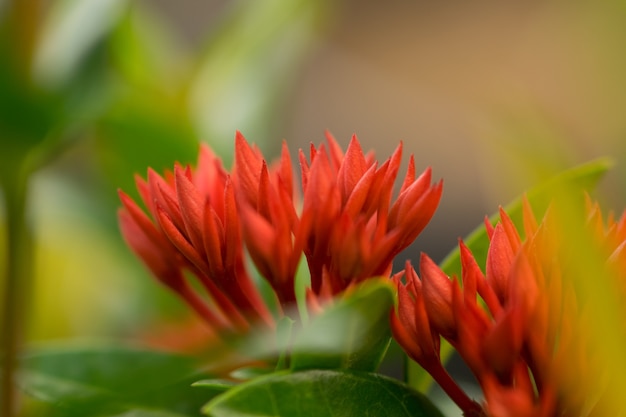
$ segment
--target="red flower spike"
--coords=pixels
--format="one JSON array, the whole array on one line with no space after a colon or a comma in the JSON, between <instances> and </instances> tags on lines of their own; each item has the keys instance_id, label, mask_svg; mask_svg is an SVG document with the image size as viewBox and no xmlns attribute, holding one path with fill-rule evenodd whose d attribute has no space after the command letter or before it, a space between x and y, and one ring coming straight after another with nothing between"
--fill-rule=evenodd
<instances>
[{"instance_id":1,"label":"red flower spike","mask_svg":"<svg viewBox=\"0 0 626 417\"><path fill-rule=\"evenodd\" d=\"M367 171L362 174L354 185L353 189L349 192L347 198L345 195L343 198L344 211L354 218L359 215L359 213L363 212L363 217L368 218L371 214L364 210L364 207L370 195L376 195L371 189L375 178L376 170L376 166L372 165Z\"/></svg>"},{"instance_id":2,"label":"red flower spike","mask_svg":"<svg viewBox=\"0 0 626 417\"><path fill-rule=\"evenodd\" d=\"M496 321L492 328L486 336L483 343L483 351L484 357L489 367L498 377L502 381L506 381L506 383L511 383L515 366L519 359L522 348L524 333L524 316L519 308L510 308L500 317Z\"/></svg>"},{"instance_id":3,"label":"red flower spike","mask_svg":"<svg viewBox=\"0 0 626 417\"><path fill-rule=\"evenodd\" d=\"M403 147L403 143L400 142L391 157L383 163L383 164L377 171L377 177L376 182L372 187L372 195L381 195L375 207L378 211L386 216L390 207L393 190L400 166L402 157ZM407 171L401 188L399 194L402 194L407 186L415 180L415 173L414 156L410 155Z\"/></svg>"},{"instance_id":4,"label":"red flower spike","mask_svg":"<svg viewBox=\"0 0 626 417\"><path fill-rule=\"evenodd\" d=\"M488 252L486 268L486 278L489 284L497 295L500 302L504 307L507 303L508 297L508 287L509 273L515 254L504 228L500 223L495 228L492 236Z\"/></svg>"},{"instance_id":5,"label":"red flower spike","mask_svg":"<svg viewBox=\"0 0 626 417\"><path fill-rule=\"evenodd\" d=\"M525 194L522 199L522 208L523 222L525 234L526 239L536 234L538 228L538 224L533 212L532 208Z\"/></svg>"},{"instance_id":6,"label":"red flower spike","mask_svg":"<svg viewBox=\"0 0 626 417\"><path fill-rule=\"evenodd\" d=\"M187 240L173 222L169 214L159 207L157 207L157 216L160 227L170 241L187 260L196 268L204 273L207 273L209 269L207 263L195 249L191 243Z\"/></svg>"},{"instance_id":7,"label":"red flower spike","mask_svg":"<svg viewBox=\"0 0 626 417\"><path fill-rule=\"evenodd\" d=\"M204 218L202 223L203 225L202 233L204 246L207 250L207 261L211 275L218 274L225 270L226 266L234 261L234 259L227 259L222 250L215 250L215 248L224 248L224 251L229 252L228 247L225 246L225 232L222 222L217 213L211 206L207 200L203 212Z\"/></svg>"},{"instance_id":8,"label":"red flower spike","mask_svg":"<svg viewBox=\"0 0 626 417\"><path fill-rule=\"evenodd\" d=\"M447 372L439 360L439 336L431 330L432 317L427 311L426 303L428 298L424 291L424 285L420 281L410 263L407 262L404 273L398 274L392 278L398 287L398 309L391 312L391 326L394 337L412 359L422 366L463 411L465 416L482 416L480 405L469 398ZM453 291L460 292L460 288L456 285ZM406 281L404 286L401 281L403 275Z\"/></svg>"},{"instance_id":9,"label":"red flower spike","mask_svg":"<svg viewBox=\"0 0 626 417\"><path fill-rule=\"evenodd\" d=\"M156 229L151 231L152 224L149 226L141 225L127 210L119 209L118 214L121 232L127 244L155 276L162 283L178 293L184 284L184 278L182 273L179 259L175 256L175 252L171 250L169 243L162 239L153 237L158 235ZM123 196L123 201L129 198L124 194L120 192ZM125 205L130 204L125 201Z\"/></svg>"},{"instance_id":10,"label":"red flower spike","mask_svg":"<svg viewBox=\"0 0 626 417\"><path fill-rule=\"evenodd\" d=\"M501 224L506 234L509 244L513 251L513 252L517 252L519 249L521 244L521 240L519 235L515 226L511 220L502 207L500 207L499 211L501 220L500 224Z\"/></svg>"},{"instance_id":11,"label":"red flower spike","mask_svg":"<svg viewBox=\"0 0 626 417\"><path fill-rule=\"evenodd\" d=\"M242 329L258 318L273 322L244 266L243 247L245 242L252 259L269 282L283 305L295 302L293 283L299 260L304 252L310 268L313 295L326 298L348 290L362 280L389 275L393 258L414 240L432 216L441 196L442 183L432 185L430 168L416 178L414 160L412 156L398 198L392 202L393 187L401 163L402 149L401 143L389 159L379 166L372 153L364 154L357 137L353 136L345 154L331 134L326 134L327 144L311 148L309 161L300 153L303 194L302 213L298 215L294 203L293 171L287 147L283 141L279 163L268 165L257 148L249 144L238 131L235 137L235 162L231 179L219 160L207 146L201 147L196 169L176 164L172 172L167 171L161 176L149 169L147 181L137 178L137 185L152 220L134 205L126 204L125 214L120 217L141 239L151 241L152 246L144 245L143 254L154 269L175 277L186 268L200 280L213 303L201 297L188 296L188 301L199 312L205 307L232 319L232 323ZM165 265L149 259L164 250L172 253Z\"/></svg>"},{"instance_id":12,"label":"red flower spike","mask_svg":"<svg viewBox=\"0 0 626 417\"><path fill-rule=\"evenodd\" d=\"M203 199L186 174L182 172L182 168L177 164L175 167L175 182L176 194L178 198L178 202L185 228L185 234L200 256L206 255L207 250L205 249L202 234L202 228L198 227L202 222L202 209L204 205Z\"/></svg>"},{"instance_id":13,"label":"red flower spike","mask_svg":"<svg viewBox=\"0 0 626 417\"><path fill-rule=\"evenodd\" d=\"M485 227L485 228L489 241L491 241L494 233L495 229L490 220L488 216L485 216L484 220L483 218L483 223Z\"/></svg>"},{"instance_id":14,"label":"red flower spike","mask_svg":"<svg viewBox=\"0 0 626 417\"><path fill-rule=\"evenodd\" d=\"M258 291L248 275L243 262L243 251L239 219L236 209L234 191L227 173L221 163L207 147L203 146L200 150L197 170L176 164L173 172L166 171L164 178L149 168L147 182L136 176L137 187L154 220L150 220L125 194L119 193L124 207L120 214L120 225L130 245L159 279L175 289L180 296L213 327L222 330L228 327L235 331L247 331L251 322L260 320L272 327L274 322ZM208 297L198 295L188 286L183 277L183 270L188 270L200 281L207 293ZM255 151L250 148L246 155L254 161Z\"/></svg>"},{"instance_id":15,"label":"red flower spike","mask_svg":"<svg viewBox=\"0 0 626 417\"><path fill-rule=\"evenodd\" d=\"M484 407L476 407L442 369L441 364L430 361L422 365L461 408L465 415L528 416L583 415L595 405L587 400L590 391L599 401L597 413L607 409L602 386L611 384L603 370L607 364L599 354L591 329L595 326L589 313L590 303L580 303L579 295L566 274L572 274L569 246L551 210L547 212L539 226L526 199L522 207L525 237L521 240L518 230L502 210L500 223L494 227L486 221L485 225L490 241L486 266L486 279L467 247L459 241L464 289L460 288L457 281L450 281L429 258L424 257L421 268L422 282L419 292L411 293L407 284L405 295L399 290L399 319L418 305L422 304L433 333L440 332L454 347L476 377L484 393ZM626 290L621 257L626 250L626 233L611 215L604 221L598 205L588 203L587 229L596 237L591 242L606 252L610 270L599 272L599 276L615 277L622 290ZM406 320L399 322L393 321L394 335L410 356L425 362L416 354L424 337L405 327L417 328L415 321ZM480 306L479 297L486 302L490 315ZM453 321L445 317L452 309ZM613 330L625 332L626 327Z\"/></svg>"},{"instance_id":16,"label":"red flower spike","mask_svg":"<svg viewBox=\"0 0 626 417\"><path fill-rule=\"evenodd\" d=\"M439 203L441 197L443 185L441 181L433 186L430 185L431 179L431 169L427 168L418 179L403 192L399 195L397 200L391 207L388 218L388 230L396 229L401 231L401 235L398 239L398 246L406 247L420 234L432 217Z\"/></svg>"},{"instance_id":17,"label":"red flower spike","mask_svg":"<svg viewBox=\"0 0 626 417\"><path fill-rule=\"evenodd\" d=\"M173 186L167 182L158 174L150 168L148 170L148 184L151 196L154 201L155 212L153 214L155 220L158 216L158 211L161 210L167 213L175 227L180 230L184 230L184 221L180 212L175 191Z\"/></svg>"},{"instance_id":18,"label":"red flower spike","mask_svg":"<svg viewBox=\"0 0 626 417\"><path fill-rule=\"evenodd\" d=\"M434 329L443 336L448 339L455 339L456 335L456 325L454 315L452 309L452 299L453 283L427 255L422 254L420 260L420 273L422 277L422 289L425 307Z\"/></svg>"},{"instance_id":19,"label":"red flower spike","mask_svg":"<svg viewBox=\"0 0 626 417\"><path fill-rule=\"evenodd\" d=\"M483 383L483 391L485 392L486 408L487 415L495 417L548 417L552 415L543 411L541 406L536 404L534 397L529 395L525 392L509 386L500 384L495 377L485 377Z\"/></svg>"},{"instance_id":20,"label":"red flower spike","mask_svg":"<svg viewBox=\"0 0 626 417\"><path fill-rule=\"evenodd\" d=\"M415 181L415 177L416 173L414 157L413 155L410 155L407 171L402 185L400 190L400 194L404 193L407 188ZM400 152L401 151L402 147L399 147Z\"/></svg>"},{"instance_id":21,"label":"red flower spike","mask_svg":"<svg viewBox=\"0 0 626 417\"><path fill-rule=\"evenodd\" d=\"M256 149L251 147L242 135L238 134L236 140L235 172L234 183L237 189L237 201L243 227L243 237L252 259L259 270L273 288L280 301L284 305L292 304L296 302L294 285L296 272L303 246L303 234L300 230L301 226L296 214L293 201L293 190L292 167L286 144L283 143L280 162L273 165L271 170Z\"/></svg>"},{"instance_id":22,"label":"red flower spike","mask_svg":"<svg viewBox=\"0 0 626 417\"><path fill-rule=\"evenodd\" d=\"M477 292L485 302L492 316L497 316L500 312L502 308L496 294L492 288L487 282L471 252L467 247L462 240L459 240L460 255L462 267L462 277L465 299L475 300Z\"/></svg>"},{"instance_id":23,"label":"red flower spike","mask_svg":"<svg viewBox=\"0 0 626 417\"><path fill-rule=\"evenodd\" d=\"M408 261L403 272L393 277L398 290L398 308L391 313L391 326L394 336L406 351L408 355L425 368L431 368L433 363L438 363L439 350L438 337L431 332L428 315L424 303L421 281ZM401 281L403 276L407 282L404 286Z\"/></svg>"},{"instance_id":24,"label":"red flower spike","mask_svg":"<svg viewBox=\"0 0 626 417\"><path fill-rule=\"evenodd\" d=\"M332 134L328 131L325 131L325 136L327 140L328 146L328 150L331 164L335 173L339 171L342 162L344 158L344 154L343 151ZM311 145L311 153L310 157L311 163L314 159L316 151L313 145ZM357 139L354 134L352 140Z\"/></svg>"},{"instance_id":25,"label":"red flower spike","mask_svg":"<svg viewBox=\"0 0 626 417\"><path fill-rule=\"evenodd\" d=\"M441 184L431 185L431 172L428 168L418 179L414 180L414 166L408 171L404 184L405 189L401 192L396 202L391 205L391 195L401 160L402 144L380 168L372 157L364 155L357 138L354 135L344 156L333 137L328 135L328 145L331 150L331 156L324 145L312 149L310 163L300 154L303 178L304 198L302 217L307 224L304 250L311 273L313 292L319 291L322 271L327 270L333 282L332 287L336 292L341 292L351 284L378 275L387 275L390 271L393 258L413 241L426 225L434 213L441 195Z\"/></svg>"},{"instance_id":26,"label":"red flower spike","mask_svg":"<svg viewBox=\"0 0 626 417\"><path fill-rule=\"evenodd\" d=\"M235 138L235 164L233 177L237 179L237 187L252 206L256 208L258 195L259 179L264 161L258 149L251 147L241 133L237 130Z\"/></svg>"},{"instance_id":27,"label":"red flower spike","mask_svg":"<svg viewBox=\"0 0 626 417\"><path fill-rule=\"evenodd\" d=\"M370 167L368 167L361 147L356 136L353 136L350 142L344 158L339 168L337 176L337 181L342 197L342 205L346 205L348 198L352 196L353 191Z\"/></svg>"},{"instance_id":28,"label":"red flower spike","mask_svg":"<svg viewBox=\"0 0 626 417\"><path fill-rule=\"evenodd\" d=\"M545 284L543 278L539 283L537 278L542 276L542 271L538 268L533 268L527 254L523 249L517 255L513 261L510 270L511 277L508 282L509 287L507 299L514 305L523 308L526 313L533 310L536 302L540 293L540 285Z\"/></svg>"}]
</instances>

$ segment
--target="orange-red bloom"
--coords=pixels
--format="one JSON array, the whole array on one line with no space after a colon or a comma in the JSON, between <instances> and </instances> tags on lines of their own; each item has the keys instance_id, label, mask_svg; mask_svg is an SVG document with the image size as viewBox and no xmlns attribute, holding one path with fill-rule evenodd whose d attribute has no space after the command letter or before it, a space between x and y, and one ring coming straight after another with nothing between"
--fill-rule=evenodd
<instances>
[{"instance_id":1,"label":"orange-red bloom","mask_svg":"<svg viewBox=\"0 0 626 417\"><path fill-rule=\"evenodd\" d=\"M398 196L392 201L393 188L401 161L402 145L380 167L372 155L365 156L357 139L353 137L345 155L333 137L327 134L328 146L312 147L309 161L301 151L302 193L294 185L292 163L285 143L279 160L274 164L268 164L258 149L237 132L235 139L235 163L232 174L225 170L220 161L207 146L202 147L197 168L177 166L163 177L149 169L147 181L137 177L137 186L149 215L121 191L123 207L119 213L120 224L125 240L159 280L179 294L216 330L231 329L244 332L254 321L262 321L273 326L274 320L246 269L244 255L246 251L260 273L269 283L282 307L292 307L296 301L295 280L299 262L305 255L311 274L309 297L312 307L319 307L319 302L342 292L354 284L373 277L390 275L393 258L413 241L432 217L441 196L442 182L432 185L430 168L417 178L412 156ZM187 283L184 271L190 271L206 289L206 296L199 296Z\"/></svg>"},{"instance_id":2,"label":"orange-red bloom","mask_svg":"<svg viewBox=\"0 0 626 417\"><path fill-rule=\"evenodd\" d=\"M228 328L242 330L249 327L250 321L261 320L272 326L273 320L245 268L239 216L236 206L234 189L229 175L209 148L204 145L201 149L197 169L175 165L174 173L166 172L165 179L150 169L147 182L136 176L136 183L144 204L150 213L151 219L124 193L120 191L120 197L124 206L119 213L121 230L128 244L159 280L176 292L217 330ZM192 272L204 287L210 300L200 296L189 286L184 275L184 269Z\"/></svg>"},{"instance_id":3,"label":"orange-red bloom","mask_svg":"<svg viewBox=\"0 0 626 417\"><path fill-rule=\"evenodd\" d=\"M397 198L392 202L393 189L401 161L402 143L390 158L379 167L372 154L365 156L356 135L352 138L345 155L332 136L327 134L328 150L323 144L318 148L311 146L309 161L301 150L300 155L304 196L301 224L305 237L304 250L311 274L311 287L314 294L337 294L353 284L374 276L388 276L395 256L412 243L433 216L441 197L442 183L431 185L431 169L427 170L416 178L413 155L409 161L409 166Z\"/></svg>"},{"instance_id":4,"label":"orange-red bloom","mask_svg":"<svg viewBox=\"0 0 626 417\"><path fill-rule=\"evenodd\" d=\"M398 288L399 307L392 314L391 320L394 336L412 358L425 368L467 415L512 416L529 416L584 415L589 411L600 413L608 408L600 386L593 386L605 372L598 372L599 356L590 329L589 307L583 308L582 296L574 286L576 262L571 260L576 249L566 241L569 236L549 213L539 225L529 205L524 201L524 240L505 212L500 210L501 222L494 227L486 222L490 244L486 264L486 275L482 272L468 248L461 241L462 287L457 279L449 279L426 255L422 256L420 268L421 281L408 265L404 273L394 278ZM605 226L597 205L588 204L589 220L579 220L582 229L590 229L602 254L609 259L607 267L619 265L608 273L598 270L598 277L617 276L616 283L623 288L625 267L623 252L626 244L625 215L617 223L611 216ZM476 377L484 393L484 404L479 406L468 397L442 367L439 357L439 337L444 337L456 350Z\"/></svg>"}]
</instances>

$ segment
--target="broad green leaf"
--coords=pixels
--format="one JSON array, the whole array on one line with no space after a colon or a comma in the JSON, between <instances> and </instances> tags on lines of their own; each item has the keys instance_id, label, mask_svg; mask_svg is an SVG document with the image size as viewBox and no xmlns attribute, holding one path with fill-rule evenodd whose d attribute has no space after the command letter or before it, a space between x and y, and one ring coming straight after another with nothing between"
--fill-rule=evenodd
<instances>
[{"instance_id":1,"label":"broad green leaf","mask_svg":"<svg viewBox=\"0 0 626 417\"><path fill-rule=\"evenodd\" d=\"M535 213L544 213L553 198L561 193L578 193L582 190L591 190L613 165L609 159L601 158L578 166L560 173L546 182L531 189L525 194ZM489 240L484 226L482 223L463 240L472 252L479 266L484 267L486 261L489 244ZM411 386L421 390L426 390L432 382L431 376L415 363L409 360L408 367L408 380ZM457 246L439 265L448 276L461 276L460 252ZM503 208L517 226L521 226L522 210L522 195ZM441 358L444 363L451 355L454 349L443 340L441 347ZM493 225L499 220L499 213L497 212L488 218Z\"/></svg>"},{"instance_id":2,"label":"broad green leaf","mask_svg":"<svg viewBox=\"0 0 626 417\"><path fill-rule=\"evenodd\" d=\"M242 384L215 398L202 409L204 413L212 417L249 417L258 416L289 417L350 417L354 416L399 417L410 417L443 416L426 397L396 380L376 374L349 370L310 370L292 373L283 371Z\"/></svg>"},{"instance_id":3,"label":"broad green leaf","mask_svg":"<svg viewBox=\"0 0 626 417\"><path fill-rule=\"evenodd\" d=\"M383 280L371 280L359 286L351 293L329 305L319 315L309 317L310 319L297 334L292 349L291 368L295 370L306 369L334 368L355 369L373 371L377 368L389 345L390 339L389 314L394 302L394 294L391 285Z\"/></svg>"},{"instance_id":4,"label":"broad green leaf","mask_svg":"<svg viewBox=\"0 0 626 417\"><path fill-rule=\"evenodd\" d=\"M202 376L197 373L198 364L196 359L185 356L134 348L97 346L64 346L35 349L21 359L19 382L24 391L37 399L57 405L65 409L68 415L83 415L88 411L90 415L111 415L143 410L143 415L150 410L158 415L197 416L201 406L210 396L190 386Z\"/></svg>"}]
</instances>

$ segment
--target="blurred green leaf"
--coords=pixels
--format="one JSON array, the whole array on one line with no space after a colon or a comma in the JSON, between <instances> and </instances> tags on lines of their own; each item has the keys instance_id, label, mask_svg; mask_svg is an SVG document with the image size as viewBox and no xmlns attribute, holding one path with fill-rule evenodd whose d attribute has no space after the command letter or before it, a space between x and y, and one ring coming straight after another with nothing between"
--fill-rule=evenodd
<instances>
[{"instance_id":1,"label":"blurred green leaf","mask_svg":"<svg viewBox=\"0 0 626 417\"><path fill-rule=\"evenodd\" d=\"M234 388L212 400L203 409L204 414L214 417L244 417L248 416L301 417L313 416L318 417L376 416L412 417L421 416L443 416L426 397L395 380L376 374L352 371L311 370L297 373L281 372L259 378Z\"/></svg>"},{"instance_id":2,"label":"blurred green leaf","mask_svg":"<svg viewBox=\"0 0 626 417\"><path fill-rule=\"evenodd\" d=\"M281 97L287 89L296 69L308 52L317 31L327 19L327 9L331 3L324 0L270 0L266 1L240 1L231 6L231 12L211 35L190 87L190 103L193 120L203 138L216 146L223 145L219 138L232 138L236 129L254 136L252 140L258 143L281 139L273 137L272 123ZM217 152L223 155L233 155L229 140Z\"/></svg>"},{"instance_id":3,"label":"blurred green leaf","mask_svg":"<svg viewBox=\"0 0 626 417\"><path fill-rule=\"evenodd\" d=\"M52 3L42 30L41 39L36 55L34 65L34 75L36 80L43 85L50 86L58 86L66 84L72 80L83 62L89 55L91 50L111 31L127 6L128 0L63 0Z\"/></svg>"},{"instance_id":4,"label":"blurred green leaf","mask_svg":"<svg viewBox=\"0 0 626 417\"><path fill-rule=\"evenodd\" d=\"M25 80L23 76L15 72L13 63L7 61L11 56L0 47L0 154L2 158L0 169L0 177L13 176L19 164L23 163L29 152L45 140L50 131L55 127L62 115L59 97L41 89Z\"/></svg>"},{"instance_id":5,"label":"blurred green leaf","mask_svg":"<svg viewBox=\"0 0 626 417\"><path fill-rule=\"evenodd\" d=\"M612 166L612 162L607 158L595 160L578 166L557 175L548 181L533 188L525 194L534 211L538 213L544 213L554 196L564 191L583 190L591 190ZM484 225L481 224L465 238L464 242L472 252L479 265L485 265L489 244L489 240ZM444 272L450 276L454 275L461 276L460 252L457 246L440 264ZM522 219L522 195L503 208L515 224L520 227ZM495 213L488 219L493 225L499 220L499 213Z\"/></svg>"},{"instance_id":6,"label":"blurred green leaf","mask_svg":"<svg viewBox=\"0 0 626 417\"><path fill-rule=\"evenodd\" d=\"M185 84L188 80L191 60L194 57L189 55L182 43L178 41L165 22L160 19L141 3L134 3L123 16L115 27L109 40L111 64L126 84L147 94L162 93L170 94L170 100L178 100L180 107L188 107L183 99Z\"/></svg>"},{"instance_id":7,"label":"blurred green leaf","mask_svg":"<svg viewBox=\"0 0 626 417\"><path fill-rule=\"evenodd\" d=\"M97 134L97 154L106 178L110 183L110 197L117 198L113 190L119 187L130 194L136 196L133 177L136 173L145 177L147 167L151 167L158 172L168 169L173 169L174 161L184 163L195 163L198 150L198 143L195 133L187 121L186 115L163 97L149 96L147 97L130 97L115 104L98 125Z\"/></svg>"},{"instance_id":8,"label":"blurred green leaf","mask_svg":"<svg viewBox=\"0 0 626 417\"><path fill-rule=\"evenodd\" d=\"M370 280L357 287L354 291L335 301L332 305L326 306L322 312L317 315L311 315L309 320L296 335L291 351L291 366L292 370L313 369L328 369L337 368L373 371L377 369L390 343L389 313L394 303L394 294L392 286L383 280Z\"/></svg>"},{"instance_id":9,"label":"blurred green leaf","mask_svg":"<svg viewBox=\"0 0 626 417\"><path fill-rule=\"evenodd\" d=\"M20 384L27 393L43 401L52 403L65 410L65 415L130 415L183 416L194 416L208 397L190 386L199 378L197 360L190 357L142 349L96 345L88 347L71 346L34 349L22 358L19 377Z\"/></svg>"}]
</instances>

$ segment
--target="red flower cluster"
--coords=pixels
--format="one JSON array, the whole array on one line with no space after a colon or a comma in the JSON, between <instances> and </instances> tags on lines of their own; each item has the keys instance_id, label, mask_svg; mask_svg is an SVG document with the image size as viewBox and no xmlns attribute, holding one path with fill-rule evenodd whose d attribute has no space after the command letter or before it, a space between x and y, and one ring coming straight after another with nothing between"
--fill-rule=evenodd
<instances>
[{"instance_id":1,"label":"red flower cluster","mask_svg":"<svg viewBox=\"0 0 626 417\"><path fill-rule=\"evenodd\" d=\"M235 166L230 174L207 146L202 147L197 168L175 166L174 172L166 172L163 177L149 169L147 181L137 177L136 182L148 215L129 197L121 191L120 227L127 243L160 281L177 293L217 331L226 330L245 331L254 321L263 321L272 327L274 320L245 264L244 246L262 276L270 283L281 306L292 307L296 300L294 286L297 267L304 254L311 273L310 298L314 301L339 294L352 285L366 279L390 274L393 258L416 238L433 215L441 196L442 184L432 185L430 169L416 178L413 157L398 196L392 203L393 189L401 160L402 145L380 167L372 155L365 156L357 139L353 137L345 154L332 136L327 135L327 145L312 146L308 160L300 151L302 193L294 184L292 164L287 147L283 144L281 159L270 166L256 147L251 146L238 131L235 140ZM187 282L185 271L192 272L206 291L206 297L196 293Z\"/></svg>"},{"instance_id":2,"label":"red flower cluster","mask_svg":"<svg viewBox=\"0 0 626 417\"><path fill-rule=\"evenodd\" d=\"M500 211L501 222L494 227L486 221L490 243L484 275L468 248L461 241L462 287L458 280L449 278L424 254L421 259L420 269L421 281L408 263L404 272L393 277L398 287L399 305L397 312L392 312L392 328L395 337L411 357L430 373L467 416L529 416L584 415L600 415L608 409L601 395L596 398L590 394L591 369L598 355L588 334L589 312L581 306L582 295L578 293L571 278L576 262L571 262L572 252L568 253L567 236L548 212L541 225L537 223L528 203L524 201L523 212L525 239L521 238L515 226L504 211ZM598 241L611 253L607 266L620 265L607 276L615 276L615 271L622 271L616 282L623 286L626 261L626 214L617 223L611 216L605 226L597 205L590 205L586 229L591 228ZM468 397L444 369L439 357L440 337L446 339L456 350L476 377L484 393L484 405L479 404Z\"/></svg>"}]
</instances>

